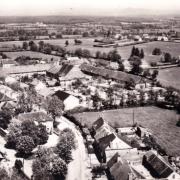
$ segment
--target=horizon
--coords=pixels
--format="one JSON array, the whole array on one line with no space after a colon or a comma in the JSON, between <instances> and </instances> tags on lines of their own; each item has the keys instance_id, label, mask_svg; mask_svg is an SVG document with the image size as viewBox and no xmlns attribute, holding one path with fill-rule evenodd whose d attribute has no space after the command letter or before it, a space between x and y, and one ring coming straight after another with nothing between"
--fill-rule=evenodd
<instances>
[{"instance_id":1,"label":"horizon","mask_svg":"<svg viewBox=\"0 0 180 180\"><path fill-rule=\"evenodd\" d=\"M71 0L2 0L0 8L0 16L40 16L112 16L116 17L121 16L139 16L137 15L153 16L173 14L180 14L180 1L178 0L168 1L170 0L153 0L149 1L145 0L128 0L124 1L120 0L113 0L113 2L109 0L90 0L92 1L84 0L75 0L77 1Z\"/></svg>"}]
</instances>

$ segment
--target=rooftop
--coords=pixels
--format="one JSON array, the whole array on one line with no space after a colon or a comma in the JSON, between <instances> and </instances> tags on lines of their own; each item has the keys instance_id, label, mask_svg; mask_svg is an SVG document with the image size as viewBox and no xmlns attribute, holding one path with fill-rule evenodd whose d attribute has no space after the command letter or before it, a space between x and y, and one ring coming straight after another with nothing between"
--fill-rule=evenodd
<instances>
[{"instance_id":1,"label":"rooftop","mask_svg":"<svg viewBox=\"0 0 180 180\"><path fill-rule=\"evenodd\" d=\"M43 112L32 112L30 113L26 113L20 114L18 115L18 119L22 121L29 120L40 122L54 121L53 120L50 116L49 116Z\"/></svg>"}]
</instances>

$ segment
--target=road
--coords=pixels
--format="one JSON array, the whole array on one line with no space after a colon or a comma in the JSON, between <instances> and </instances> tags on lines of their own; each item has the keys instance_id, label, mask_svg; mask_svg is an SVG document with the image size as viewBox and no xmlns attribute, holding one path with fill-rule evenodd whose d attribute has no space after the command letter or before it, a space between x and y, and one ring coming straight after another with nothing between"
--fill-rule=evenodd
<instances>
[{"instance_id":1,"label":"road","mask_svg":"<svg viewBox=\"0 0 180 180\"><path fill-rule=\"evenodd\" d=\"M69 128L74 132L76 139L77 149L72 152L73 160L68 166L68 173L66 179L67 180L86 180L91 179L91 173L89 169L88 168L88 156L86 152L85 146L83 140L83 138L81 134L77 128L76 128L74 124L67 119L63 117L57 120L61 123L58 126L59 129L61 130L68 127Z\"/></svg>"}]
</instances>

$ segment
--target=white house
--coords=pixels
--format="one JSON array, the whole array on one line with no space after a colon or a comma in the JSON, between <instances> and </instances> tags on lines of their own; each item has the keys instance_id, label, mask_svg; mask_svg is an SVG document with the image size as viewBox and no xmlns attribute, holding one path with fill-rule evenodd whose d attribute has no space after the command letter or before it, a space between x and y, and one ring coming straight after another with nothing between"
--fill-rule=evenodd
<instances>
[{"instance_id":1,"label":"white house","mask_svg":"<svg viewBox=\"0 0 180 180\"><path fill-rule=\"evenodd\" d=\"M63 91L60 90L56 91L53 95L53 96L57 96L62 102L63 100L64 106L64 110L70 110L75 108L79 106L80 106L80 102L79 98L76 97Z\"/></svg>"}]
</instances>

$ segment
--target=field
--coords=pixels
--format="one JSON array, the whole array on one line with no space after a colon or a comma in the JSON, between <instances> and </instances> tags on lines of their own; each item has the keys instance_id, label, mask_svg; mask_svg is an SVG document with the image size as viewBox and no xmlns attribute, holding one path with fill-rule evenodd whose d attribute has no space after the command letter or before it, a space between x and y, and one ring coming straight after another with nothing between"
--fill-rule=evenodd
<instances>
[{"instance_id":1,"label":"field","mask_svg":"<svg viewBox=\"0 0 180 180\"><path fill-rule=\"evenodd\" d=\"M20 51L18 52L5 52L5 53L9 58L14 59L18 57L19 56L30 56L32 58L42 58L44 60L48 60L50 61L52 57L55 61L55 59L59 59L57 56L49 55L37 52L27 51Z\"/></svg>"},{"instance_id":2,"label":"field","mask_svg":"<svg viewBox=\"0 0 180 180\"><path fill-rule=\"evenodd\" d=\"M180 72L180 67L175 67L177 68L172 68L159 70L158 80L164 85L167 86L172 86L180 90L180 82L179 78Z\"/></svg>"},{"instance_id":3,"label":"field","mask_svg":"<svg viewBox=\"0 0 180 180\"><path fill-rule=\"evenodd\" d=\"M144 127L148 128L153 131L153 133L158 139L162 146L166 147L167 150L169 154L176 155L180 155L180 128L176 126L179 116L174 111L170 110L166 110L155 107L140 107L138 108L134 108L135 116L135 122L136 122ZM109 111L101 112L91 112L75 114L75 117L82 122L86 124L90 127L94 121L98 119L100 117L102 117L112 125L118 127L122 127L131 126L133 123L132 116L133 118L133 108L129 108L125 109L122 109Z\"/></svg>"},{"instance_id":4,"label":"field","mask_svg":"<svg viewBox=\"0 0 180 180\"><path fill-rule=\"evenodd\" d=\"M180 48L180 43L171 42L166 42L156 41L152 42L141 44L135 46L141 49L144 49L145 55L145 60L148 62L156 62L160 60L160 56L153 56L152 53L153 49L157 47L158 48L159 48L164 52L168 52L172 54L172 56L174 56L178 57L180 54L179 50ZM112 47L108 47L104 48L98 47L93 47L94 43L94 38L81 38L82 44L78 45L75 45L74 42L74 38L69 38L71 39L67 39L69 41L69 45L66 48L69 50L74 50L78 48L89 49L93 55L97 51L99 51L108 53L109 51L115 49ZM133 45L129 46L119 47L117 49L123 59L125 59L129 58ZM49 43L55 45L59 45L64 47L66 39L56 39L54 40L44 40L44 42ZM20 46L22 45L22 41L12 41L8 42L0 42L0 46L4 46L11 45L16 44L14 45ZM39 43L39 40L35 40L35 42Z\"/></svg>"}]
</instances>

